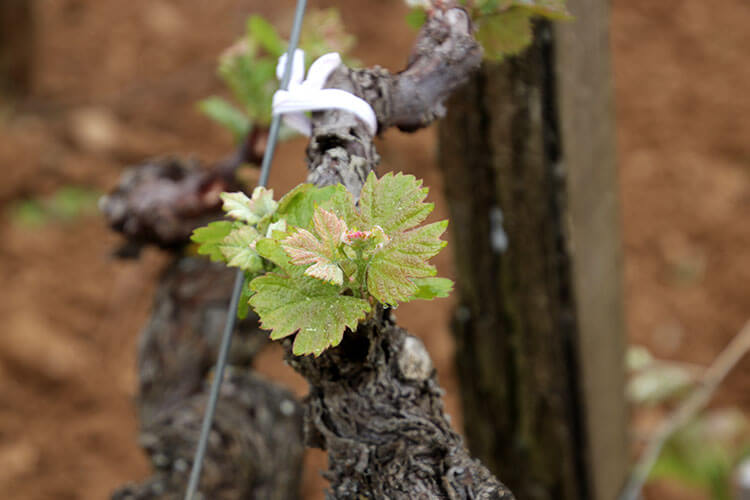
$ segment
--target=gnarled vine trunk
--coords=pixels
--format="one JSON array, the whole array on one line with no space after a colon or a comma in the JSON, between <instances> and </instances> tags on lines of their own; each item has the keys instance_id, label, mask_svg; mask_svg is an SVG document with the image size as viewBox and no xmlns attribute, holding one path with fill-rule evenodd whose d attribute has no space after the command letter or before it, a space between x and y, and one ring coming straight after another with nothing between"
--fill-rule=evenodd
<instances>
[{"instance_id":1,"label":"gnarled vine trunk","mask_svg":"<svg viewBox=\"0 0 750 500\"><path fill-rule=\"evenodd\" d=\"M359 326L356 332L347 332L342 343L317 357L296 357L291 354L291 339L286 340L288 362L310 382L310 393L305 402L305 434L307 444L327 450L329 455L329 468L325 475L332 483L327 498L458 499L512 499L512 493L478 461L471 458L460 437L452 431L443 411L440 388L429 356L421 342L391 322L386 310L375 319ZM444 113L443 100L477 68L481 59L481 50L472 35L471 24L464 10L435 8L421 30L408 66L403 72L393 75L382 69L352 70L342 66L328 80L327 85L347 90L368 101L375 111L380 131L391 125L409 131L426 126ZM333 110L313 114L312 139L308 148L309 181L321 186L341 183L357 198L368 173L375 168L378 158L370 135L362 123L349 113Z\"/></svg>"},{"instance_id":2,"label":"gnarled vine trunk","mask_svg":"<svg viewBox=\"0 0 750 500\"><path fill-rule=\"evenodd\" d=\"M382 311L375 319L346 334L340 345L325 352L318 358L291 356L291 340L286 341L288 362L310 382L311 390L305 402L305 434L307 445L328 450L329 469L324 476L331 481L328 498L453 499L513 499L511 493L479 462L471 458L464 446L461 437L452 430L444 412L441 389L436 379L431 360L422 342L394 324L387 312Z\"/></svg>"},{"instance_id":3,"label":"gnarled vine trunk","mask_svg":"<svg viewBox=\"0 0 750 500\"><path fill-rule=\"evenodd\" d=\"M141 336L138 355L139 387L137 405L140 424L139 442L148 454L154 467L154 475L142 483L125 486L112 496L116 500L183 499L210 387L207 378L217 355L235 273L230 269L200 257L177 256L164 274L157 292L151 317ZM253 356L267 343L267 332L258 329L257 315L239 322L230 357L230 368L222 385L221 402L217 409L202 474L201 491L205 498L231 500L243 498L263 498L278 500L298 499L303 454L301 406L289 391L252 373Z\"/></svg>"},{"instance_id":4,"label":"gnarled vine trunk","mask_svg":"<svg viewBox=\"0 0 750 500\"><path fill-rule=\"evenodd\" d=\"M178 500L184 496L210 388L209 379L217 356L236 271L202 257L183 255L183 250L194 227L221 216L218 192L235 189L232 169L226 164L207 169L172 158L145 163L125 174L120 185L100 203L111 226L128 237L128 252L150 243L170 250L175 256L161 278L150 318L140 337L138 357L138 410L141 444L151 459L155 474L145 481L120 488L112 497L117 500ZM257 316L252 315L240 322L230 353L230 366L224 381L201 478L201 494L212 499L267 498L277 500L293 500L298 498L304 446L302 432L303 411L300 404L289 391L252 373L253 357L268 341L267 332L259 330Z\"/></svg>"}]
</instances>

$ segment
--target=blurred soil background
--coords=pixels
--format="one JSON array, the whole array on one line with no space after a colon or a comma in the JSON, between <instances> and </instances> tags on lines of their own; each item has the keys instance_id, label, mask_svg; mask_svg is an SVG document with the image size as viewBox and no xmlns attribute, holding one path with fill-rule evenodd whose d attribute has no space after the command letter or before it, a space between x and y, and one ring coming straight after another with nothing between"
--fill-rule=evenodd
<instances>
[{"instance_id":1,"label":"blurred soil background","mask_svg":"<svg viewBox=\"0 0 750 500\"><path fill-rule=\"evenodd\" d=\"M288 31L293 1L223 0L133 0L129 1L37 0L38 27L32 94L14 102L0 101L0 307L0 490L4 499L103 499L119 484L147 476L148 465L136 442L137 430L132 400L136 383L135 352L138 333L148 314L155 282L168 257L156 250L146 250L138 261L119 261L110 256L121 240L97 217L92 199L114 186L124 168L156 154L181 153L211 163L229 155L233 147L230 134L197 112L195 102L212 94L228 95L215 74L217 56L243 33L246 16L257 12ZM625 258L626 309L630 341L648 346L659 357L707 365L750 317L750 127L749 4L744 0L708 3L697 0L613 0L612 35ZM354 55L367 65L379 64L396 71L404 66L414 34L404 21L406 10L402 0L311 1L311 7L339 7L347 29L358 37ZM454 425L461 426L448 325L451 301L405 305L396 312L400 323L424 339L437 366ZM430 186L439 217L448 212L440 198L442 180L434 165L435 130L409 135L389 131L380 142L381 170L413 172ZM305 179L304 139L283 144L276 158L270 185L280 194ZM714 405L735 405L750 413L750 360L745 360L722 386ZM306 384L280 362L280 350L271 347L259 360L259 370L305 394ZM322 498L324 454L311 451L305 476L306 498ZM652 486L649 498L702 498L672 483ZM452 274L449 251L436 261L444 274Z\"/></svg>"}]
</instances>

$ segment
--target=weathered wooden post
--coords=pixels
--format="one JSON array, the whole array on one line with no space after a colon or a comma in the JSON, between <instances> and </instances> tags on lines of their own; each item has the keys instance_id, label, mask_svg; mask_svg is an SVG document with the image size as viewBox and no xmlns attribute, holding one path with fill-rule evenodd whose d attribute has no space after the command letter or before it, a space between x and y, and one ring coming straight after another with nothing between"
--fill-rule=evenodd
<instances>
[{"instance_id":1,"label":"weathered wooden post","mask_svg":"<svg viewBox=\"0 0 750 500\"><path fill-rule=\"evenodd\" d=\"M621 258L609 58L609 2L605 0L569 0L568 7L576 20L555 25L543 21L536 24L534 44L524 53L500 63L487 63L449 103L449 112L440 129L440 157L451 213L458 296L454 327L468 442L472 452L502 478L519 499L613 500L624 482L627 466L626 414L623 361L624 344L621 296Z\"/></svg>"}]
</instances>

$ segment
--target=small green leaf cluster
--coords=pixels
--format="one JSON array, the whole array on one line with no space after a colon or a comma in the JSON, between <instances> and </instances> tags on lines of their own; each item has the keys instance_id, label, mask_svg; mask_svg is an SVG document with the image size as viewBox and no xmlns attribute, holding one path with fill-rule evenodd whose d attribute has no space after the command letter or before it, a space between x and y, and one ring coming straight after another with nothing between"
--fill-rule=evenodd
<instances>
[{"instance_id":1,"label":"small green leaf cluster","mask_svg":"<svg viewBox=\"0 0 750 500\"><path fill-rule=\"evenodd\" d=\"M531 44L533 37L532 21L535 16L553 20L565 20L571 18L565 6L565 0L461 0L460 3L466 8L477 27L476 37L484 49L484 55L486 59L499 61L509 56L518 54ZM425 12L423 7L417 7L412 10L407 19L410 25L421 26L425 18ZM414 3L413 0L407 0L407 3Z\"/></svg>"},{"instance_id":2,"label":"small green leaf cluster","mask_svg":"<svg viewBox=\"0 0 750 500\"><path fill-rule=\"evenodd\" d=\"M358 205L342 185L319 188L309 184L301 184L276 202L270 189L256 188L251 198L242 193L223 193L224 209L234 221L217 221L194 231L193 241L199 244L198 252L243 270L247 274L239 315L247 314L248 303L259 316L263 327L271 331L271 339L280 339L296 333L293 350L296 355L313 354L318 355L328 348L340 344L346 329L356 329L357 324L371 315L377 304L393 307L413 299L430 299L447 296L452 288L451 280L435 277L436 268L427 262L445 246L440 238L447 226L447 220L421 225L433 209L433 204L425 202L428 190L411 175L387 174L379 180L371 173L362 189Z\"/></svg>"},{"instance_id":3,"label":"small green leaf cluster","mask_svg":"<svg viewBox=\"0 0 750 500\"><path fill-rule=\"evenodd\" d=\"M703 493L702 497L718 500L730 500L736 497L732 493L733 476L739 465L750 457L750 438L747 433L750 428L748 420L738 408L717 408L702 412L676 431L668 440L649 475L649 481L666 479L679 482L686 486Z\"/></svg>"},{"instance_id":4,"label":"small green leaf cluster","mask_svg":"<svg viewBox=\"0 0 750 500\"><path fill-rule=\"evenodd\" d=\"M83 216L95 214L97 210L97 202L101 194L94 190L86 187L73 185L63 187L48 196L21 200L11 203L6 211L10 217L11 222L15 225L32 228L42 226L49 223L71 221Z\"/></svg>"},{"instance_id":5,"label":"small green leaf cluster","mask_svg":"<svg viewBox=\"0 0 750 500\"><path fill-rule=\"evenodd\" d=\"M224 52L219 61L218 74L227 85L239 107L221 97L212 96L201 101L198 106L203 113L231 131L238 143L256 126L267 127L270 122L272 97L278 87L276 68L278 59L286 50L286 43L271 24L260 16L254 15L247 20L246 35ZM325 53L336 51L344 55L354 46L354 38L345 32L339 12L335 9L312 10L306 17L300 37L300 48L305 50L307 65ZM291 131L286 130L284 136L291 136Z\"/></svg>"}]
</instances>

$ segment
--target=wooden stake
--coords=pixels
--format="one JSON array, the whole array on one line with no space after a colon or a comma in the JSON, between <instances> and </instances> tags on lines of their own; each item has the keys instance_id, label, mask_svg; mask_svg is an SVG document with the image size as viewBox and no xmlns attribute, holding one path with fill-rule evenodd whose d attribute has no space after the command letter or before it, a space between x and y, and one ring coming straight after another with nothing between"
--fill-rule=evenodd
<instances>
[{"instance_id":1,"label":"wooden stake","mask_svg":"<svg viewBox=\"0 0 750 500\"><path fill-rule=\"evenodd\" d=\"M500 63L488 63L448 105L449 112L440 130L440 157L450 209L459 301L454 324L467 439L472 452L493 470L520 499L615 499L627 472L626 407L624 397L624 347L621 296L621 258L608 51L608 2L601 0L569 0L575 21L553 27L547 21L536 24L534 45L523 54Z\"/></svg>"}]
</instances>

